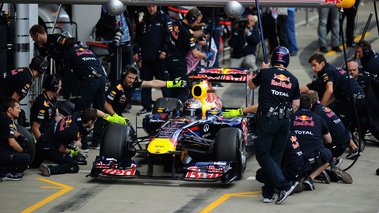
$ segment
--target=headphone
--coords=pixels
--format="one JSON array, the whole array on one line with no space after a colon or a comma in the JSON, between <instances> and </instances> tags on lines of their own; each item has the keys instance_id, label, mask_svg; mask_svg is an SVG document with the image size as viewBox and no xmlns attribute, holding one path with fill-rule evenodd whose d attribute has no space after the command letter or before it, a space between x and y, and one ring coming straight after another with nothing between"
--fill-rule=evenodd
<instances>
[{"instance_id":1,"label":"headphone","mask_svg":"<svg viewBox=\"0 0 379 213\"><path fill-rule=\"evenodd\" d=\"M187 19L190 24L191 22L191 24L195 22L201 14L201 11L199 9L195 9L198 11L195 13L187 13L186 15L186 19Z\"/></svg>"},{"instance_id":2,"label":"headphone","mask_svg":"<svg viewBox=\"0 0 379 213\"><path fill-rule=\"evenodd\" d=\"M132 74L134 70L135 71L137 76L138 76L139 72L139 71L136 66L138 65L134 64L132 65L126 65L123 70L121 74L121 80L125 79L125 78L129 72L132 72Z\"/></svg>"},{"instance_id":3,"label":"headphone","mask_svg":"<svg viewBox=\"0 0 379 213\"><path fill-rule=\"evenodd\" d=\"M48 75L44 80L43 84L43 88L47 91L57 92L59 88L59 82L55 75ZM51 82L50 80L49 78L51 78Z\"/></svg>"},{"instance_id":4,"label":"headphone","mask_svg":"<svg viewBox=\"0 0 379 213\"><path fill-rule=\"evenodd\" d=\"M358 46L362 48L363 54L364 56L369 57L370 56L369 53L370 55L370 50L363 42L359 41L357 44Z\"/></svg>"},{"instance_id":5,"label":"headphone","mask_svg":"<svg viewBox=\"0 0 379 213\"><path fill-rule=\"evenodd\" d=\"M37 58L33 58L31 64L30 62L29 67L33 69L33 70L37 70L38 73L41 74L45 73L49 65L49 64L46 59L45 57L37 56L39 57ZM35 64L38 62L36 62L38 58L39 58L43 58L43 61L38 65Z\"/></svg>"}]
</instances>

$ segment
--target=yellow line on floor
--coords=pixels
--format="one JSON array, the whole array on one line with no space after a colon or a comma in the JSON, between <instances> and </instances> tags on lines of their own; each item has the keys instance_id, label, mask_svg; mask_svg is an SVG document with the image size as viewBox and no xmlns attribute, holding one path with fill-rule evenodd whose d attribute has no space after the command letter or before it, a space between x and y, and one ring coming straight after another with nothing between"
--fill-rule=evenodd
<instances>
[{"instance_id":1,"label":"yellow line on floor","mask_svg":"<svg viewBox=\"0 0 379 213\"><path fill-rule=\"evenodd\" d=\"M337 52L332 50L327 53L324 55L329 56L333 55ZM354 40L355 42L359 42L361 40L362 36L361 35L357 36ZM365 37L365 38L372 33L369 32L366 32ZM344 46L340 45L340 49L344 48L342 47Z\"/></svg>"},{"instance_id":2,"label":"yellow line on floor","mask_svg":"<svg viewBox=\"0 0 379 213\"><path fill-rule=\"evenodd\" d=\"M22 211L22 213L26 213L31 212L37 209L51 201L68 192L75 188L70 186L69 186L59 183L42 178L35 178L38 180L43 181L57 186L59 187L53 187L41 186L41 188L52 188L61 189L61 190L54 194L50 196L28 208Z\"/></svg>"},{"instance_id":3,"label":"yellow line on floor","mask_svg":"<svg viewBox=\"0 0 379 213\"><path fill-rule=\"evenodd\" d=\"M245 192L239 193L225 194L218 199L214 202L201 211L199 212L202 213L207 213L211 211L224 202L230 198L234 196L235 197L259 197L256 195L250 195L252 194L256 194L263 193L260 191L257 191L253 192Z\"/></svg>"}]
</instances>

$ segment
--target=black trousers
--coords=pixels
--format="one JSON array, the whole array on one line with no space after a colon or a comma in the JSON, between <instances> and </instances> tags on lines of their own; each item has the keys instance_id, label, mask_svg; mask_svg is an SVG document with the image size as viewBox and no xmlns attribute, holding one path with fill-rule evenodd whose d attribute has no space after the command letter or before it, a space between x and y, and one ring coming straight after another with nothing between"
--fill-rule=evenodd
<instances>
[{"instance_id":1,"label":"black trousers","mask_svg":"<svg viewBox=\"0 0 379 213\"><path fill-rule=\"evenodd\" d=\"M168 71L170 80L174 80L176 78L181 77L182 80L184 80L188 81L188 75L186 74L187 68L187 62L185 58L173 57L168 57L165 62L165 65ZM170 88L170 97L172 97L177 98L181 100L183 104L188 99L189 95L189 89L187 88Z\"/></svg>"},{"instance_id":2,"label":"black trousers","mask_svg":"<svg viewBox=\"0 0 379 213\"><path fill-rule=\"evenodd\" d=\"M163 67L163 61L161 60L142 60L142 64L140 76L141 79L147 81L153 80L154 76L157 79L166 81L169 80L168 74ZM142 88L141 93L141 103L144 108L151 110L152 108L152 89L150 88ZM162 93L163 97L169 97L169 90L166 88L162 88Z\"/></svg>"},{"instance_id":3,"label":"black trousers","mask_svg":"<svg viewBox=\"0 0 379 213\"><path fill-rule=\"evenodd\" d=\"M23 172L27 167L28 162L29 164L30 159L30 155L26 153L18 152L14 150L5 149L5 150L0 151L0 176L12 171ZM19 168L24 168L20 170Z\"/></svg>"},{"instance_id":4,"label":"black trousers","mask_svg":"<svg viewBox=\"0 0 379 213\"><path fill-rule=\"evenodd\" d=\"M56 147L46 142L39 141L36 146L36 155L32 167L38 167L44 160L48 160L59 165L55 166L48 166L52 174L76 173L79 171L79 167L76 161L75 161L71 158L69 154L64 154L59 151Z\"/></svg>"}]
</instances>

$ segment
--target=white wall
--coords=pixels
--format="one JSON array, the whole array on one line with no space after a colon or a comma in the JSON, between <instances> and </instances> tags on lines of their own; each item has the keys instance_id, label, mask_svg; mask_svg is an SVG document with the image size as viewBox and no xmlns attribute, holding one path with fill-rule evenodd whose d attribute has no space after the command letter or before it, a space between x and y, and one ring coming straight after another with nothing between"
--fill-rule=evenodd
<instances>
[{"instance_id":1,"label":"white wall","mask_svg":"<svg viewBox=\"0 0 379 213\"><path fill-rule=\"evenodd\" d=\"M95 26L97 22L100 17L101 5L73 5L72 8L72 21L77 23L78 27L78 40L82 42L84 46L87 46L85 42L90 41L89 36L93 27L94 26Z\"/></svg>"}]
</instances>

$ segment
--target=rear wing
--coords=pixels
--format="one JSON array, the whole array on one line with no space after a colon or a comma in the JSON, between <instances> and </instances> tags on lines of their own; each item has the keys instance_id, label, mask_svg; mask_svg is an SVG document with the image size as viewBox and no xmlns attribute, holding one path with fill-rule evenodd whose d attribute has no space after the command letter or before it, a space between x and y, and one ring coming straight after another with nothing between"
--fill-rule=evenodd
<instances>
[{"instance_id":1,"label":"rear wing","mask_svg":"<svg viewBox=\"0 0 379 213\"><path fill-rule=\"evenodd\" d=\"M210 81L225 82L246 83L251 79L252 75L252 73L248 73L248 69L230 68L220 68L204 67L200 67L198 71L198 76L202 78L206 78Z\"/></svg>"},{"instance_id":2,"label":"rear wing","mask_svg":"<svg viewBox=\"0 0 379 213\"><path fill-rule=\"evenodd\" d=\"M242 86L237 86L241 88L243 92L233 96L243 98L245 95L245 102L246 106L254 105L254 91L248 88L247 85L253 76L253 72L249 72L249 69L229 68L219 68L199 67L197 75L193 71L189 76L189 86L191 87L196 86L193 84L199 84L202 80L206 80L209 82L214 82L237 83L242 83L246 84L246 87ZM228 98L233 91L227 90L228 92L221 90L217 96L220 96L223 101L222 106L228 108L240 108L239 101ZM212 85L208 83L207 93L215 93L215 90L213 90ZM232 88L235 90L235 87ZM238 105L238 107L234 105ZM213 94L211 95L217 95Z\"/></svg>"}]
</instances>

